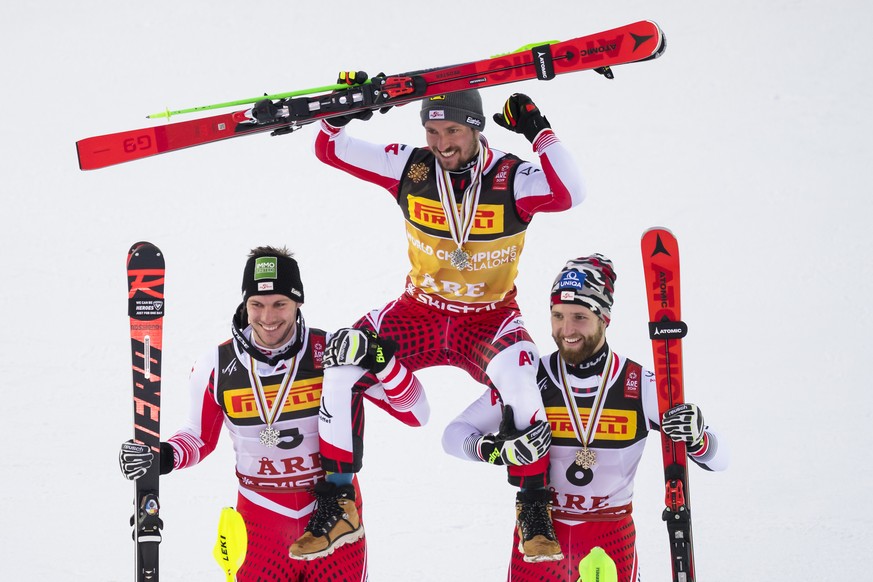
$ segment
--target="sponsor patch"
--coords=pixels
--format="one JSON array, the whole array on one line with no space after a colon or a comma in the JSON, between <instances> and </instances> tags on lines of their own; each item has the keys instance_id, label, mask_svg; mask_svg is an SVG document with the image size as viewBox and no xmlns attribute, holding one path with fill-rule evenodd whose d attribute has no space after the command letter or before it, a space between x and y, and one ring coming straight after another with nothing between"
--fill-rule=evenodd
<instances>
[{"instance_id":1,"label":"sponsor patch","mask_svg":"<svg viewBox=\"0 0 873 582\"><path fill-rule=\"evenodd\" d=\"M622 410L605 408L602 412L597 427L595 440L612 441L635 441L637 434L637 412L633 410ZM546 407L547 418L551 426L553 439L569 439L576 440L573 424L566 406ZM579 407L578 411L582 418L588 418L591 409Z\"/></svg>"},{"instance_id":2,"label":"sponsor patch","mask_svg":"<svg viewBox=\"0 0 873 582\"><path fill-rule=\"evenodd\" d=\"M258 291L270 291L274 289L274 283L270 281L266 282L262 282L258 283L257 287Z\"/></svg>"},{"instance_id":3,"label":"sponsor patch","mask_svg":"<svg viewBox=\"0 0 873 582\"><path fill-rule=\"evenodd\" d=\"M582 290L586 279L586 274L575 270L569 270L562 275L557 287L558 290L573 289ZM562 293L562 300L564 297Z\"/></svg>"},{"instance_id":4,"label":"sponsor patch","mask_svg":"<svg viewBox=\"0 0 873 582\"><path fill-rule=\"evenodd\" d=\"M264 279L277 279L278 275L277 270L277 261L276 257L260 257L255 260L254 279L256 281Z\"/></svg>"},{"instance_id":5,"label":"sponsor patch","mask_svg":"<svg viewBox=\"0 0 873 582\"><path fill-rule=\"evenodd\" d=\"M321 396L322 380L321 377L294 382L282 409L281 413L305 413L301 416L310 416L315 414L318 409ZM259 419L259 414L253 391L251 387L224 390L222 401L228 417L232 419ZM267 404L271 407L278 394L280 384L263 386Z\"/></svg>"},{"instance_id":6,"label":"sponsor patch","mask_svg":"<svg viewBox=\"0 0 873 582\"><path fill-rule=\"evenodd\" d=\"M409 216L409 220L416 224L432 228L436 230L448 232L449 228L446 222L445 212L440 202L423 197L415 196L409 196L407 200ZM472 234L498 234L504 232L504 206L497 204L479 204L477 208L472 229Z\"/></svg>"},{"instance_id":7,"label":"sponsor patch","mask_svg":"<svg viewBox=\"0 0 873 582\"><path fill-rule=\"evenodd\" d=\"M429 119L434 120L445 120L445 110L429 110L428 115Z\"/></svg>"}]
</instances>

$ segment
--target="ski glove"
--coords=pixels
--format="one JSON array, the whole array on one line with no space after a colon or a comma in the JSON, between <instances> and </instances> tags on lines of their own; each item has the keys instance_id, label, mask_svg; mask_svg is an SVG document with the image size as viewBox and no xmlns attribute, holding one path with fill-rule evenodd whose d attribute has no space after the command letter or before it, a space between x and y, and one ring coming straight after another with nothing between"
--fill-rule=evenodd
<instances>
[{"instance_id":1,"label":"ski glove","mask_svg":"<svg viewBox=\"0 0 873 582\"><path fill-rule=\"evenodd\" d=\"M519 93L514 93L505 102L502 113L493 114L494 121L502 127L524 135L532 144L536 137L543 129L550 128L550 124L530 98L526 95Z\"/></svg>"},{"instance_id":2,"label":"ski glove","mask_svg":"<svg viewBox=\"0 0 873 582\"><path fill-rule=\"evenodd\" d=\"M336 84L352 86L364 84L368 79L369 77L367 73L363 71L342 71L338 73Z\"/></svg>"},{"instance_id":3,"label":"ski glove","mask_svg":"<svg viewBox=\"0 0 873 582\"><path fill-rule=\"evenodd\" d=\"M350 114L327 118L325 121L330 125L337 128L347 125L351 120L356 119L364 121L369 120L373 115L373 110L365 110ZM341 71L338 75L336 83L342 85L355 86L364 84L369 78L367 73L363 71Z\"/></svg>"},{"instance_id":4,"label":"ski glove","mask_svg":"<svg viewBox=\"0 0 873 582\"><path fill-rule=\"evenodd\" d=\"M119 455L119 462L122 473L128 480L135 480L143 476L151 465L155 456L147 445L136 443L131 439L121 444Z\"/></svg>"},{"instance_id":5,"label":"ski glove","mask_svg":"<svg viewBox=\"0 0 873 582\"><path fill-rule=\"evenodd\" d=\"M476 449L479 457L486 462L497 465L527 465L535 462L541 458L548 452L551 442L551 430L549 424L540 420L523 430L515 429L513 409L506 404L498 433L494 435L488 434L479 438Z\"/></svg>"},{"instance_id":6,"label":"ski glove","mask_svg":"<svg viewBox=\"0 0 873 582\"><path fill-rule=\"evenodd\" d=\"M704 420L701 410L694 404L686 403L675 406L663 414L661 430L670 437L673 441L686 443L688 452L693 453L701 449L704 443L705 427Z\"/></svg>"},{"instance_id":7,"label":"ski glove","mask_svg":"<svg viewBox=\"0 0 873 582\"><path fill-rule=\"evenodd\" d=\"M123 475L130 480L135 480L145 475L148 469L153 464L154 454L147 445L135 442L131 439L121 444L119 455L119 464ZM174 465L173 461L174 455L172 447L169 443L161 442L161 461L160 474L166 474L172 471Z\"/></svg>"},{"instance_id":8,"label":"ski glove","mask_svg":"<svg viewBox=\"0 0 873 582\"><path fill-rule=\"evenodd\" d=\"M397 343L385 337L379 337L373 330L363 329L344 328L337 331L328 342L325 348L322 362L325 369L343 365L354 365L362 367L376 373L383 371L399 347Z\"/></svg>"}]
</instances>

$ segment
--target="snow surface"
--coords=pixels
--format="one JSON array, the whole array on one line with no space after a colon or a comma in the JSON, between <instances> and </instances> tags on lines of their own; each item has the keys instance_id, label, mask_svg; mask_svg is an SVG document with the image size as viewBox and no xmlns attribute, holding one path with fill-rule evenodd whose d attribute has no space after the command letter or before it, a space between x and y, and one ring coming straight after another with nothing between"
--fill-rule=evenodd
<instances>
[{"instance_id":1,"label":"snow surface","mask_svg":"<svg viewBox=\"0 0 873 582\"><path fill-rule=\"evenodd\" d=\"M599 251L614 259L619 275L610 340L615 349L650 365L638 237L649 226L666 225L679 236L682 253L687 395L730 440L734 464L725 474L691 473L699 580L864 580L873 519L867 425L872 421L869 373L871 310L871 84L870 2L794 0L712 2L446 2L426 4L413 15L407 2L388 0L365 10L360 2L334 1L330 17L317 4L84 0L46 3L6 2L0 10L3 100L0 266L7 330L0 340L3 389L0 543L4 580L127 581L132 577L131 485L118 474L117 445L132 434L124 261L129 244L146 238L161 246L167 257L163 428L168 436L187 414L186 378L191 364L206 348L226 338L246 252L256 244L288 244L299 258L309 300L304 310L311 325L338 328L400 294L407 266L402 222L388 195L318 163L310 153L314 127L282 138L247 137L93 172L78 171L73 142L84 137L149 125L147 113L328 84L339 69L392 73L472 60L535 41L570 38L643 19L656 20L667 33L668 48L661 60L618 68L614 82L586 73L483 91L487 111L497 111L510 91L525 91L535 99L586 172L590 198L571 213L536 218L529 233L518 282L527 324L544 351L551 351L546 303L547 286L567 258ZM481 390L459 370L440 368L422 372L434 411L429 427L412 430L371 409L363 480L372 581L503 580L510 550L513 493L499 470L447 457L438 444L443 426ZM231 446L225 435L217 452L198 467L163 480L162 582L221 579L211 555L220 508L236 502ZM653 439L638 473L635 506L639 554L647 582L669 579L658 448ZM424 143L414 105L351 128L356 135L386 142ZM491 125L485 132L495 146L532 158L525 140Z\"/></svg>"}]
</instances>

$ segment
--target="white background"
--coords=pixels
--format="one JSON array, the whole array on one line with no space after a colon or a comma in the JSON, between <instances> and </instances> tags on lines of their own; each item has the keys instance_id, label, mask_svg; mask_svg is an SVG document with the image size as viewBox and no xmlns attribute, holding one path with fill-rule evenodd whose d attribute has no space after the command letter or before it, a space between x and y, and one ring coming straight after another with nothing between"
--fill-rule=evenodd
<instances>
[{"instance_id":1,"label":"white background","mask_svg":"<svg viewBox=\"0 0 873 582\"><path fill-rule=\"evenodd\" d=\"M656 20L668 35L668 50L656 61L617 68L615 81L586 73L483 90L486 112L496 112L513 90L531 94L588 177L589 199L567 214L538 216L530 229L518 283L527 324L543 352L551 351L546 298L552 278L568 258L600 251L614 260L619 275L609 339L615 350L651 365L638 238L648 226L665 225L677 234L682 252L686 395L730 441L734 463L726 473L691 472L699 580L862 580L871 541L869 423L870 267L871 55L869 2L795 0L708 2L438 2L411 8L406 2L148 2L82 0L39 4L5 2L0 10L3 112L0 134L0 291L5 312L0 367L3 382L0 544L5 580L131 581L131 485L118 474L117 448L132 432L124 263L128 246L141 239L157 243L168 257L162 428L168 437L187 416L187 374L201 352L228 337L246 252L257 244L286 244L296 252L305 281L307 322L330 330L399 295L407 268L403 223L389 195L318 163L311 153L314 126L287 137L251 136L92 172L78 170L74 142L80 138L149 125L148 113L329 84L343 68L392 73L473 60L541 40L563 40L642 19ZM481 389L457 369L441 368L421 372L434 410L430 426L412 430L371 409L363 481L372 581L503 580L509 556L514 496L501 471L447 457L438 443L443 428ZM162 581L220 580L211 552L220 508L236 502L231 450L226 435L212 458L163 480ZM643 574L651 582L669 578L660 460L654 436L636 478L635 515ZM351 126L353 134L382 142L424 143L415 105ZM526 140L490 124L484 132L494 146L533 159Z\"/></svg>"}]
</instances>

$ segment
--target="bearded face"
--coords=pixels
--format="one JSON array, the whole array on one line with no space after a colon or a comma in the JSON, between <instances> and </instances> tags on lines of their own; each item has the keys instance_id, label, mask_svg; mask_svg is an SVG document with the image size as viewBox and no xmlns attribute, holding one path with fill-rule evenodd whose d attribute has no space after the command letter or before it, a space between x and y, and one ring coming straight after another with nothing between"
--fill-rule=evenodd
<instances>
[{"instance_id":1,"label":"bearded face","mask_svg":"<svg viewBox=\"0 0 873 582\"><path fill-rule=\"evenodd\" d=\"M588 308L583 306L571 304L555 304L551 310L552 336L564 361L572 365L577 365L592 356L605 344L605 325L602 319Z\"/></svg>"}]
</instances>

